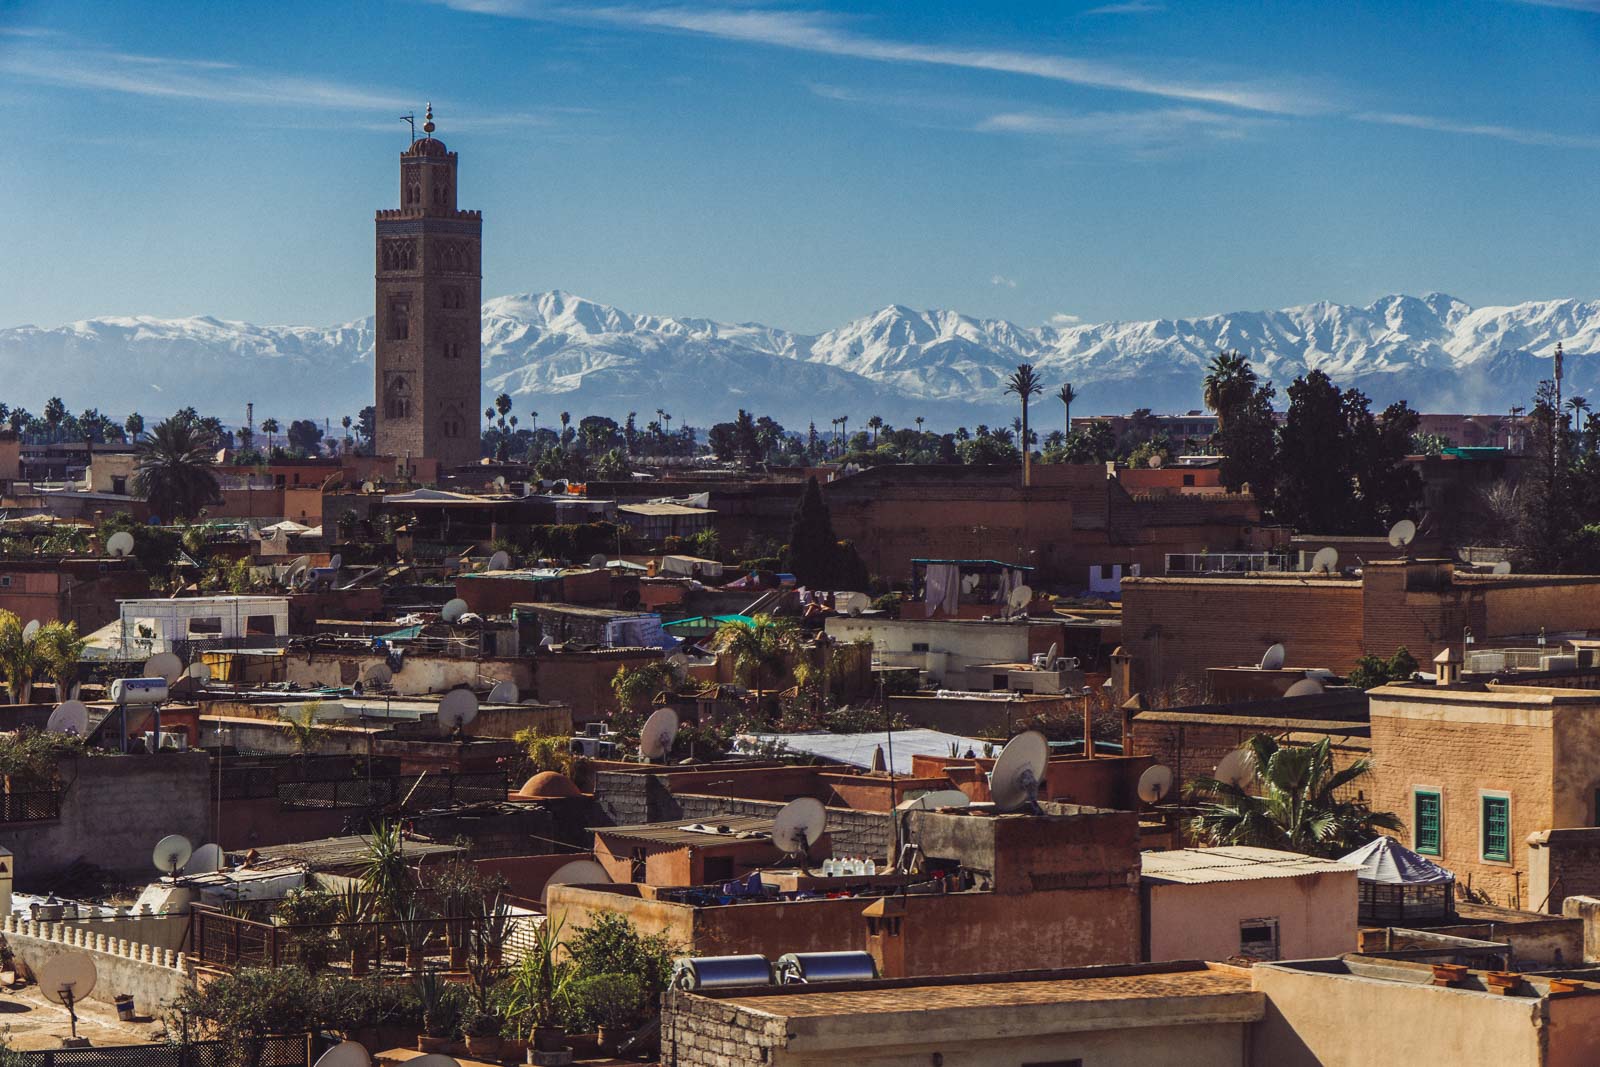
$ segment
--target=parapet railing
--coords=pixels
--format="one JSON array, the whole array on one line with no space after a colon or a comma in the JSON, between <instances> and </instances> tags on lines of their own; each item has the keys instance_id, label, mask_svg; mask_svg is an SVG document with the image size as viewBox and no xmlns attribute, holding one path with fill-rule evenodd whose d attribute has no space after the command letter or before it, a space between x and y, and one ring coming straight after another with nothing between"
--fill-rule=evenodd
<instances>
[{"instance_id":1,"label":"parapet railing","mask_svg":"<svg viewBox=\"0 0 1600 1067\"><path fill-rule=\"evenodd\" d=\"M78 921L43 921L26 918L11 914L0 920L0 928L7 934L36 938L84 950L115 956L187 973L187 958L185 953L98 932Z\"/></svg>"},{"instance_id":2,"label":"parapet railing","mask_svg":"<svg viewBox=\"0 0 1600 1067\"><path fill-rule=\"evenodd\" d=\"M1224 553L1169 553L1165 555L1165 572L1168 576L1183 575L1232 573L1241 574L1255 572L1284 572L1288 570L1287 556L1268 553Z\"/></svg>"}]
</instances>

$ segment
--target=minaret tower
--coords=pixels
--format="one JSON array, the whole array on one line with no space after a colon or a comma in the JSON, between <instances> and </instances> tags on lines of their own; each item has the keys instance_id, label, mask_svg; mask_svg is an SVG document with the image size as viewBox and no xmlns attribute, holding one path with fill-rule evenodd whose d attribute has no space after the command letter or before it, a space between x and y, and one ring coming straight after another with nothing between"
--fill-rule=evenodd
<instances>
[{"instance_id":1,"label":"minaret tower","mask_svg":"<svg viewBox=\"0 0 1600 1067\"><path fill-rule=\"evenodd\" d=\"M479 411L481 387L481 212L457 210L457 155L432 136L436 127L429 103L422 133L400 157L400 209L376 212L376 452L396 459L428 457L438 460L441 470L478 463L480 456Z\"/></svg>"}]
</instances>

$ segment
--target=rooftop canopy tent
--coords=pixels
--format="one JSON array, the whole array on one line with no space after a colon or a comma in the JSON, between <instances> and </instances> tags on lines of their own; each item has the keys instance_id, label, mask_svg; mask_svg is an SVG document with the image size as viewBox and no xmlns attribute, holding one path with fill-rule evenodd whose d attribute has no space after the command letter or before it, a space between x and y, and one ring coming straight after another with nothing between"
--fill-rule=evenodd
<instances>
[{"instance_id":1,"label":"rooftop canopy tent","mask_svg":"<svg viewBox=\"0 0 1600 1067\"><path fill-rule=\"evenodd\" d=\"M1359 866L1359 921L1385 925L1401 925L1423 920L1447 918L1453 914L1454 873L1409 850L1392 837L1381 835L1372 842L1340 858L1341 862Z\"/></svg>"}]
</instances>

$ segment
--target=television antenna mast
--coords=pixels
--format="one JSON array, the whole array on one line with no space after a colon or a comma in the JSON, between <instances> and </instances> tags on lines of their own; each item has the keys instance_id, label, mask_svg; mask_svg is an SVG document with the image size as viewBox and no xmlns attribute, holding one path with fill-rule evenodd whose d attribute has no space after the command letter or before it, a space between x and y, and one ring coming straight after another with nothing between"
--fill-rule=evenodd
<instances>
[{"instance_id":1,"label":"television antenna mast","mask_svg":"<svg viewBox=\"0 0 1600 1067\"><path fill-rule=\"evenodd\" d=\"M416 125L414 112L410 112L405 115L400 116L400 120L407 122L410 128L410 136L413 143L416 139Z\"/></svg>"}]
</instances>

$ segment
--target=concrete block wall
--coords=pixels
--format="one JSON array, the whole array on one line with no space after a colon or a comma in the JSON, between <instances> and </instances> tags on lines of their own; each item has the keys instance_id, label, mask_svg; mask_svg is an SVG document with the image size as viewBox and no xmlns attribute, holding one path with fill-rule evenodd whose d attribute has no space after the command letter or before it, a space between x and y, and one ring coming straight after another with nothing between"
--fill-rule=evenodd
<instances>
[{"instance_id":1,"label":"concrete block wall","mask_svg":"<svg viewBox=\"0 0 1600 1067\"><path fill-rule=\"evenodd\" d=\"M772 1050L781 1047L786 1038L784 1020L774 1017L749 1014L735 1006L682 991L670 990L663 997L661 1049L663 1067L757 1067L770 1062Z\"/></svg>"},{"instance_id":2,"label":"concrete block wall","mask_svg":"<svg viewBox=\"0 0 1600 1067\"><path fill-rule=\"evenodd\" d=\"M84 952L94 960L99 978L88 999L112 1004L119 994L133 994L137 1011L154 1015L191 984L189 962L185 953L132 941L95 930L92 925L68 922L41 922L8 914L0 923L0 928L16 957L36 976L50 960L72 952Z\"/></svg>"}]
</instances>

